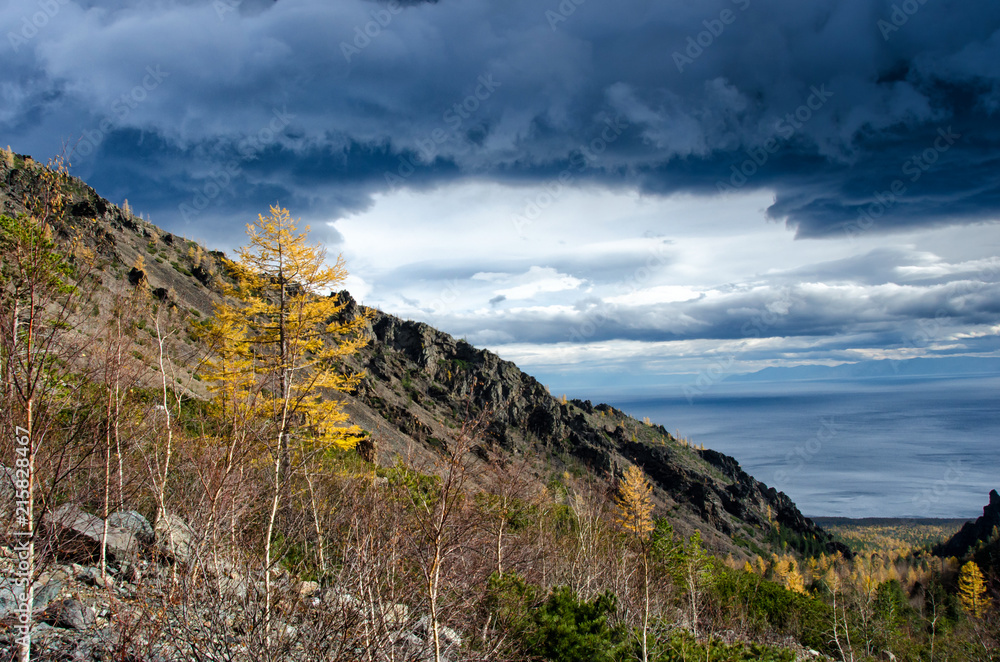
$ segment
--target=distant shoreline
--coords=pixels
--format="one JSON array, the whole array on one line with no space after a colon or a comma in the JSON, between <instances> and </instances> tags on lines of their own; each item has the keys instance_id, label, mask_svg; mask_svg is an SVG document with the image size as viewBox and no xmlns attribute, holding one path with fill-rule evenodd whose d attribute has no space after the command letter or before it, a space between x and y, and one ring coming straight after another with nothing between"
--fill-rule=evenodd
<instances>
[{"instance_id":1,"label":"distant shoreline","mask_svg":"<svg viewBox=\"0 0 1000 662\"><path fill-rule=\"evenodd\" d=\"M822 527L829 525L881 526L890 526L903 524L908 525L929 525L952 526L960 527L963 523L975 521L976 517L968 518L940 518L896 517L872 517L854 518L838 516L815 516L806 514L804 515Z\"/></svg>"}]
</instances>

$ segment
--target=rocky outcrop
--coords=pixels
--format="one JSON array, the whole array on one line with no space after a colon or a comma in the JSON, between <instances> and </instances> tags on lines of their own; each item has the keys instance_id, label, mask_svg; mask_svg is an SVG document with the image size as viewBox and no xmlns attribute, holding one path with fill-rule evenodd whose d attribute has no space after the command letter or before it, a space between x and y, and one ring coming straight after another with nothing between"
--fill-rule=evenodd
<instances>
[{"instance_id":1,"label":"rocky outcrop","mask_svg":"<svg viewBox=\"0 0 1000 662\"><path fill-rule=\"evenodd\" d=\"M991 490L989 497L989 503L983 508L983 514L974 522L968 522L950 539L935 549L934 553L940 556L962 558L981 543L987 544L993 541L995 533L1000 532L1000 494L995 490Z\"/></svg>"},{"instance_id":2,"label":"rocky outcrop","mask_svg":"<svg viewBox=\"0 0 1000 662\"><path fill-rule=\"evenodd\" d=\"M629 464L639 465L654 482L658 505L690 520L697 527L715 531L721 538L717 548L732 548L725 540L754 530L763 546L774 528L782 531L801 550L839 551L850 556L850 551L802 514L788 497L749 476L733 458L712 450L696 450L677 440L661 426L647 425L608 405L579 400L559 402L538 381L489 351L481 350L422 323L402 320L377 311L369 311L369 346L358 355L353 367L368 374L356 397L379 414L401 434L432 448L440 448L462 423L483 416L487 422L479 432L484 441L477 454L486 459L489 453L528 454L539 458L539 473L556 471L560 463L582 465L599 476L613 479ZM338 294L346 304L345 314L352 317L363 312L346 291ZM391 461L392 443L378 446L383 461ZM405 448L396 448L397 455L405 455Z\"/></svg>"}]
</instances>

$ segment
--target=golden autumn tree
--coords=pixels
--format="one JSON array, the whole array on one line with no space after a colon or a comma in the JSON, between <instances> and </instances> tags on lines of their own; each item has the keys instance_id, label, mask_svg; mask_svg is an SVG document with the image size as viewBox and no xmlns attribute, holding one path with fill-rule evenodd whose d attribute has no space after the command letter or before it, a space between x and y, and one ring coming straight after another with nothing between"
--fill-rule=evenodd
<instances>
[{"instance_id":1,"label":"golden autumn tree","mask_svg":"<svg viewBox=\"0 0 1000 662\"><path fill-rule=\"evenodd\" d=\"M347 271L341 255L330 265L323 245L307 243L308 226L301 233L287 209L271 206L269 216L259 215L257 221L247 225L248 245L237 250L238 260L229 264L237 283L229 290L230 301L219 305L209 333L216 347L216 358L207 371L218 401L234 423L253 419L264 423L265 449L273 462L271 504L265 539L265 568L273 565L272 544L282 491L290 488L293 450L299 453L299 465L305 465L309 456L331 447L352 449L361 437L361 428L346 424L348 417L333 393L354 390L363 375L342 371L342 360L368 343L360 332L367 318L360 316L348 321L341 316L347 304L331 292L345 281ZM267 611L270 615L270 572L265 572Z\"/></svg>"},{"instance_id":2,"label":"golden autumn tree","mask_svg":"<svg viewBox=\"0 0 1000 662\"><path fill-rule=\"evenodd\" d=\"M257 221L246 226L250 244L237 250L238 262L234 264L238 282L234 292L246 323L246 341L253 355L255 371L266 381L267 404L283 456L283 469L287 469L289 435L293 428L306 429L318 443L352 449L360 438L361 428L342 425L348 420L338 401L329 397L332 391L349 391L356 387L363 375L342 373L339 369L341 359L353 354L368 342L359 332L364 322L362 317L346 322L338 317L347 304L330 293L346 279L347 270L340 255L332 266L326 264L326 252L322 245L307 243L308 226L301 234L286 208L270 207L270 216L259 215Z\"/></svg>"},{"instance_id":3,"label":"golden autumn tree","mask_svg":"<svg viewBox=\"0 0 1000 662\"><path fill-rule=\"evenodd\" d=\"M986 593L985 581L980 569L974 561L970 561L961 567L958 588L959 596L963 609L970 615L976 618L981 618L990 604L990 600Z\"/></svg>"},{"instance_id":4,"label":"golden autumn tree","mask_svg":"<svg viewBox=\"0 0 1000 662\"><path fill-rule=\"evenodd\" d=\"M647 642L650 598L649 593L648 539L654 528L652 516L653 506L651 495L652 489L642 469L633 465L626 470L620 483L616 503L618 512L616 520L632 537L639 550L643 571L643 621L641 635L642 662L648 661L648 647Z\"/></svg>"},{"instance_id":5,"label":"golden autumn tree","mask_svg":"<svg viewBox=\"0 0 1000 662\"><path fill-rule=\"evenodd\" d=\"M249 462L265 453L261 441L267 439L266 412L261 397L262 390L254 367L254 357L248 338L248 321L237 306L218 306L204 337L214 357L201 374L213 396L212 405L216 419L221 422L217 447L222 451L201 461L211 469L205 473L211 477L206 483L209 511L208 534L212 541L214 566L219 567L220 532L224 523L222 518L229 515L230 549L237 549L235 515L241 510L238 504L243 471Z\"/></svg>"},{"instance_id":6,"label":"golden autumn tree","mask_svg":"<svg viewBox=\"0 0 1000 662\"><path fill-rule=\"evenodd\" d=\"M638 537L644 539L652 532L654 527L652 517L653 504L651 498L652 489L641 468L631 465L624 473L616 500L618 509L617 521L624 528Z\"/></svg>"}]
</instances>

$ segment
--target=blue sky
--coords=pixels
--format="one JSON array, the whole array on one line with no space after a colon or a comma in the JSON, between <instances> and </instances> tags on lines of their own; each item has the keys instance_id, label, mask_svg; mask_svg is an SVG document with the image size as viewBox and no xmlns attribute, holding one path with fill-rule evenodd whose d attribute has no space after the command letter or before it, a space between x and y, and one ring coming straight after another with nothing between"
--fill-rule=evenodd
<instances>
[{"instance_id":1,"label":"blue sky","mask_svg":"<svg viewBox=\"0 0 1000 662\"><path fill-rule=\"evenodd\" d=\"M1000 5L991 2L831 0L812 2L598 0L389 2L308 0L139 1L9 0L0 5L0 142L43 161L68 147L74 172L116 203L124 200L168 230L227 251L242 243L244 223L277 202L305 221L334 254L343 252L352 273L347 285L358 300L405 317L424 320L562 384L619 380L653 383L665 374L698 373L724 359L733 373L771 366L926 356L1000 356Z\"/></svg>"}]
</instances>

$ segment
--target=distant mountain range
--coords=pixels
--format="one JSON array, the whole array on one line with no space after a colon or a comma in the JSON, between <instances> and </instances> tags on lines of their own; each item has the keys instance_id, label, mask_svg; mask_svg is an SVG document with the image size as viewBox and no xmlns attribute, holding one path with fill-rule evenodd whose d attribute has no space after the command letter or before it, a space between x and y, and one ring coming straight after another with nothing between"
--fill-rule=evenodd
<instances>
[{"instance_id":1,"label":"distant mountain range","mask_svg":"<svg viewBox=\"0 0 1000 662\"><path fill-rule=\"evenodd\" d=\"M821 365L803 365L791 367L772 367L751 373L732 375L726 379L732 382L835 380L875 378L898 378L925 377L929 378L960 377L1000 376L1000 358L962 356L941 358L918 358L903 360L875 360L829 366Z\"/></svg>"}]
</instances>

